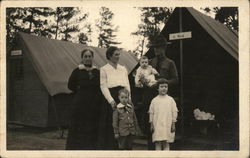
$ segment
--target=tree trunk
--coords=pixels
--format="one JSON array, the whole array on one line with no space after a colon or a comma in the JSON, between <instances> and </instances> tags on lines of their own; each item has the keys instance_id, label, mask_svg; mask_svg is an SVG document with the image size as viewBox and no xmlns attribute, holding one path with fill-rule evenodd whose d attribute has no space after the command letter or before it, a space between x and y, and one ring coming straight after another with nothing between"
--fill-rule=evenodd
<instances>
[{"instance_id":1,"label":"tree trunk","mask_svg":"<svg viewBox=\"0 0 250 158\"><path fill-rule=\"evenodd\" d=\"M32 25L32 21L34 13L32 8L31 10L31 15L30 19L29 32L27 33L31 33Z\"/></svg>"},{"instance_id":2,"label":"tree trunk","mask_svg":"<svg viewBox=\"0 0 250 158\"><path fill-rule=\"evenodd\" d=\"M59 14L57 12L57 19L56 23L57 21L56 26L55 38L56 40L58 35L59 21Z\"/></svg>"}]
</instances>

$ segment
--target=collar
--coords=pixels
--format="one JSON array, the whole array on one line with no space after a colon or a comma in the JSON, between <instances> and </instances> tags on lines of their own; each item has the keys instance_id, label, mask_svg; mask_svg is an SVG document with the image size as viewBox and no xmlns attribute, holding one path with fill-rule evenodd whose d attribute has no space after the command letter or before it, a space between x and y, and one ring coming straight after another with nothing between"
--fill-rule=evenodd
<instances>
[{"instance_id":1,"label":"collar","mask_svg":"<svg viewBox=\"0 0 250 158\"><path fill-rule=\"evenodd\" d=\"M115 69L117 69L119 66L118 62L117 65L113 64L112 62L108 61L108 65Z\"/></svg>"},{"instance_id":2,"label":"collar","mask_svg":"<svg viewBox=\"0 0 250 158\"><path fill-rule=\"evenodd\" d=\"M132 108L132 106L128 104L126 105L125 105L121 103L120 102L117 106L117 108L122 108L127 107Z\"/></svg>"},{"instance_id":3,"label":"collar","mask_svg":"<svg viewBox=\"0 0 250 158\"><path fill-rule=\"evenodd\" d=\"M82 69L87 70L92 70L98 68L96 66L92 65L92 67L88 68L83 64L82 63L78 65L78 67L80 70L84 70Z\"/></svg>"}]
</instances>

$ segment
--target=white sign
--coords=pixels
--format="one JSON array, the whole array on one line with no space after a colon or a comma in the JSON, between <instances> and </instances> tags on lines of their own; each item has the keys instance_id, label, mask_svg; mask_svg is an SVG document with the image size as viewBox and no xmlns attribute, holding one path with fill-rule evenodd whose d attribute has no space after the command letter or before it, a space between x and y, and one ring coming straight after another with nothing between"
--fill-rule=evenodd
<instances>
[{"instance_id":1,"label":"white sign","mask_svg":"<svg viewBox=\"0 0 250 158\"><path fill-rule=\"evenodd\" d=\"M12 51L11 52L11 56L22 55L22 50L14 50Z\"/></svg>"},{"instance_id":2,"label":"white sign","mask_svg":"<svg viewBox=\"0 0 250 158\"><path fill-rule=\"evenodd\" d=\"M191 38L192 36L191 31L187 32L185 32L175 33L169 34L169 40L175 40L182 39Z\"/></svg>"}]
</instances>

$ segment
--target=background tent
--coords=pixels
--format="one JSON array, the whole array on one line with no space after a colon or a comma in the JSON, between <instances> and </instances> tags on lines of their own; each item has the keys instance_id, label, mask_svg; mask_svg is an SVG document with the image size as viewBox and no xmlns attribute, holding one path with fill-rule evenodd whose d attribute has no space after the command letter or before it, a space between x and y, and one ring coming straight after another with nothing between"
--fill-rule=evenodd
<instances>
[{"instance_id":1,"label":"background tent","mask_svg":"<svg viewBox=\"0 0 250 158\"><path fill-rule=\"evenodd\" d=\"M8 99L8 119L9 121L27 125L42 127L53 126L57 123L62 124L67 124L68 120L70 105L72 97L71 92L67 87L68 79L73 69L77 67L80 61L80 52L88 46L84 45L70 42L54 40L43 37L39 37L23 33L19 33L16 39L16 44L14 49L23 51L21 55L10 54L8 58L8 77L9 84ZM122 51L120 59L120 64L124 65L127 69L129 73L137 63L137 59L133 54L123 51ZM94 65L100 68L102 66L106 63L106 49L93 47L89 47L95 51L94 58ZM60 118L56 118L57 115Z\"/></svg>"},{"instance_id":2,"label":"background tent","mask_svg":"<svg viewBox=\"0 0 250 158\"><path fill-rule=\"evenodd\" d=\"M190 123L194 120L193 111L196 108L215 114L215 119L219 123L224 135L229 134L229 138L233 140L237 144L238 140L239 120L239 74L238 51L238 35L229 29L224 25L192 8L175 8L175 9L166 24L161 33L163 35L169 40L169 34L180 32L180 16L182 16L182 32L192 31L192 38L187 39L183 39L183 74L180 74L180 40L175 40L171 41L172 43L167 49L167 56L176 62L177 67L179 74L179 76L183 78L183 87L182 85L184 95L182 108L184 113L184 123L185 129L190 129ZM154 57L153 49L148 49L150 50L145 54L150 58Z\"/></svg>"}]
</instances>

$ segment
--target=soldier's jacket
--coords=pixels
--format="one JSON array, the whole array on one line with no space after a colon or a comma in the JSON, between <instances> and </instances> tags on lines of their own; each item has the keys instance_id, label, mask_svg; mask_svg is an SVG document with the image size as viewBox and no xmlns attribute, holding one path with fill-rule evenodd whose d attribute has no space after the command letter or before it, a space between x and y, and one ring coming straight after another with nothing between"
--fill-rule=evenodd
<instances>
[{"instance_id":1,"label":"soldier's jacket","mask_svg":"<svg viewBox=\"0 0 250 158\"><path fill-rule=\"evenodd\" d=\"M160 77L162 77L168 80L169 83L167 84L174 85L172 84L177 84L178 82L178 74L176 66L174 61L166 57L162 57L164 58L160 60L156 57L152 59L149 62L152 67L155 68L160 75Z\"/></svg>"},{"instance_id":2,"label":"soldier's jacket","mask_svg":"<svg viewBox=\"0 0 250 158\"><path fill-rule=\"evenodd\" d=\"M130 104L124 105L120 103L121 104L118 104L116 109L113 113L113 124L114 132L115 134L119 134L121 136L126 136L130 134L134 135L138 135L140 131L137 120L134 110L133 106L129 105Z\"/></svg>"}]
</instances>

